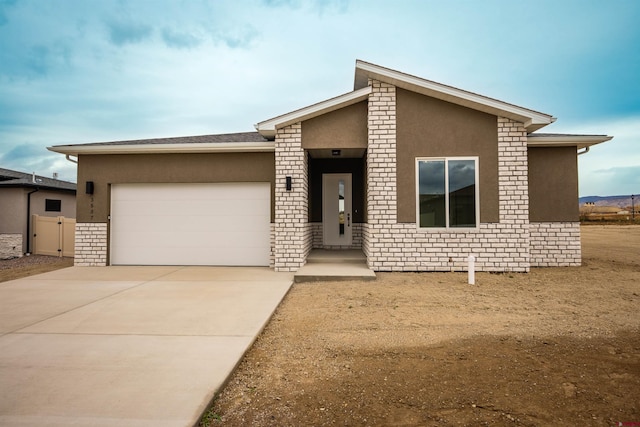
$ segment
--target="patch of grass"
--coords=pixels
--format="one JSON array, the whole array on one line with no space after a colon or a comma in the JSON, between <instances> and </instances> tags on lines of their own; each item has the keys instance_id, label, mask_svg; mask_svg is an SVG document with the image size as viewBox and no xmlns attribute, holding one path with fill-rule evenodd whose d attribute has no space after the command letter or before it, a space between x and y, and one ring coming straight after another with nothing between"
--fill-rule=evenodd
<instances>
[{"instance_id":1,"label":"patch of grass","mask_svg":"<svg viewBox=\"0 0 640 427\"><path fill-rule=\"evenodd\" d=\"M222 421L222 417L211 409L208 409L203 416L200 421L199 426L200 427L209 427L213 424L217 422L221 422Z\"/></svg>"}]
</instances>

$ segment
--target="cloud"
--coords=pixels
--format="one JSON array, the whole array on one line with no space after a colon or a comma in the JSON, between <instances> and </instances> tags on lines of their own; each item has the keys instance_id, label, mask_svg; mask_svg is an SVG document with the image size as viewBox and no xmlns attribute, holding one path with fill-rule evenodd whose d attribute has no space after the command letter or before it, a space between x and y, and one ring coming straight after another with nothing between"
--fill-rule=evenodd
<instances>
[{"instance_id":1,"label":"cloud","mask_svg":"<svg viewBox=\"0 0 640 427\"><path fill-rule=\"evenodd\" d=\"M14 6L15 5L17 0L0 0L0 26L4 25L8 23L8 19L6 11L10 6Z\"/></svg>"},{"instance_id":2,"label":"cloud","mask_svg":"<svg viewBox=\"0 0 640 427\"><path fill-rule=\"evenodd\" d=\"M625 166L594 170L588 176L580 177L580 196L592 196L596 195L603 196L640 194L640 164L633 166ZM583 188L587 188L586 192Z\"/></svg>"},{"instance_id":3,"label":"cloud","mask_svg":"<svg viewBox=\"0 0 640 427\"><path fill-rule=\"evenodd\" d=\"M129 44L134 44L142 42L150 38L152 34L153 30L151 26L139 23L119 21L112 21L107 23L110 41L117 46L123 46Z\"/></svg>"},{"instance_id":4,"label":"cloud","mask_svg":"<svg viewBox=\"0 0 640 427\"><path fill-rule=\"evenodd\" d=\"M213 39L215 43L221 43L232 49L245 49L251 47L255 39L258 37L259 33L254 27L248 25L242 28L237 28L233 30L223 30L213 33Z\"/></svg>"},{"instance_id":5,"label":"cloud","mask_svg":"<svg viewBox=\"0 0 640 427\"><path fill-rule=\"evenodd\" d=\"M346 0L314 0L310 2L305 2L301 0L262 0L265 6L277 8L286 7L295 10L301 9L303 4L308 6L320 15L324 14L324 12L328 12L335 11L339 13L343 13L347 11L349 2Z\"/></svg>"},{"instance_id":6,"label":"cloud","mask_svg":"<svg viewBox=\"0 0 640 427\"><path fill-rule=\"evenodd\" d=\"M189 32L183 32L174 30L170 28L164 28L161 33L162 38L166 45L171 48L186 49L193 48L199 46L202 42L201 38Z\"/></svg>"},{"instance_id":7,"label":"cloud","mask_svg":"<svg viewBox=\"0 0 640 427\"><path fill-rule=\"evenodd\" d=\"M13 163L17 161L21 161L27 159L43 154L41 147L33 144L24 143L16 146L1 156L0 159L3 163Z\"/></svg>"}]
</instances>

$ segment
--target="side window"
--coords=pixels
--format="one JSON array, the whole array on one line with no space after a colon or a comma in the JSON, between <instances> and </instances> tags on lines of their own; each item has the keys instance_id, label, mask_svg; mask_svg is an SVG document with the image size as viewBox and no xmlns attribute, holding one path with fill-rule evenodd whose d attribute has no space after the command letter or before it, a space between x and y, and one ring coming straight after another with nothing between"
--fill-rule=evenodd
<instances>
[{"instance_id":1,"label":"side window","mask_svg":"<svg viewBox=\"0 0 640 427\"><path fill-rule=\"evenodd\" d=\"M61 200L51 199L45 199L45 211L50 212L61 212Z\"/></svg>"},{"instance_id":2,"label":"side window","mask_svg":"<svg viewBox=\"0 0 640 427\"><path fill-rule=\"evenodd\" d=\"M478 226L479 206L478 193L478 175L477 158L431 158L427 159L417 159L416 173L417 181L417 224L419 228L474 228Z\"/></svg>"}]
</instances>

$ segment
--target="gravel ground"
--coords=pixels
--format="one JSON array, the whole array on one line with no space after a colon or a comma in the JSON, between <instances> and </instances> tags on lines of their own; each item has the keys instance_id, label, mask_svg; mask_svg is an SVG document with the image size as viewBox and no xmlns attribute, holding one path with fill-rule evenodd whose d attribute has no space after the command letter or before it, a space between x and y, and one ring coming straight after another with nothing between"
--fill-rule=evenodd
<instances>
[{"instance_id":1,"label":"gravel ground","mask_svg":"<svg viewBox=\"0 0 640 427\"><path fill-rule=\"evenodd\" d=\"M583 267L536 269L528 274L477 274L475 286L466 285L466 273L407 273L379 274L376 282L324 282L295 285L217 398L202 425L251 426L345 425L464 426L492 425L527 426L554 425L608 426L640 421L640 258L640 226L583 226Z\"/></svg>"},{"instance_id":2,"label":"gravel ground","mask_svg":"<svg viewBox=\"0 0 640 427\"><path fill-rule=\"evenodd\" d=\"M17 279L58 269L73 266L73 258L69 258L38 255L32 255L6 260L0 260L0 282Z\"/></svg>"}]
</instances>

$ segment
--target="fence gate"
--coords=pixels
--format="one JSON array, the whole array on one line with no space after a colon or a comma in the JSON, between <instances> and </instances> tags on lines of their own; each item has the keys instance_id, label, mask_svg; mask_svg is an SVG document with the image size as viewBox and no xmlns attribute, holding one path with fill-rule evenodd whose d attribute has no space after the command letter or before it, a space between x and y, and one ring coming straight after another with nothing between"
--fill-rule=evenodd
<instances>
[{"instance_id":1,"label":"fence gate","mask_svg":"<svg viewBox=\"0 0 640 427\"><path fill-rule=\"evenodd\" d=\"M33 244L34 248L33 253L37 255L42 255L72 257L74 256L75 224L75 219L66 218L61 216L59 217L49 217L33 215L32 219L33 229Z\"/></svg>"}]
</instances>

